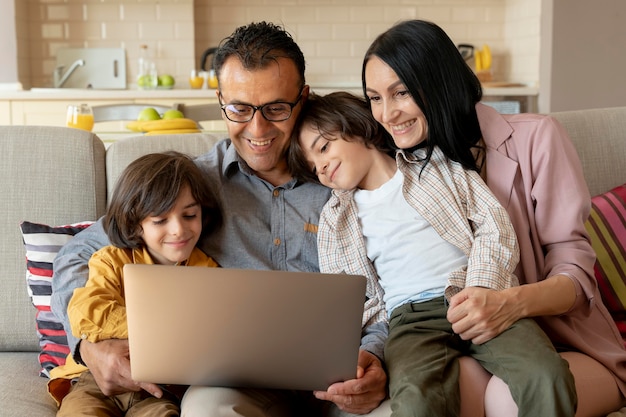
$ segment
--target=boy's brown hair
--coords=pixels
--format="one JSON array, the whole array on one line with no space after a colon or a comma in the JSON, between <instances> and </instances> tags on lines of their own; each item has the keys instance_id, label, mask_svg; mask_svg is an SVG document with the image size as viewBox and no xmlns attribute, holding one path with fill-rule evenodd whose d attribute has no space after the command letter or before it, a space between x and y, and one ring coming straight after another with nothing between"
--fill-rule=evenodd
<instances>
[{"instance_id":1,"label":"boy's brown hair","mask_svg":"<svg viewBox=\"0 0 626 417\"><path fill-rule=\"evenodd\" d=\"M173 151L148 154L140 157L127 166L118 179L104 219L103 227L113 245L123 248L139 248L145 244L141 236L141 223L147 216L158 216L169 212L174 206L180 192L185 186L189 186L192 196L201 207L202 215L202 229L201 238L215 230L222 224L222 213L217 200L211 191L201 171L189 156Z\"/></svg>"},{"instance_id":2,"label":"boy's brown hair","mask_svg":"<svg viewBox=\"0 0 626 417\"><path fill-rule=\"evenodd\" d=\"M322 96L311 93L303 106L302 111L293 131L287 157L289 167L292 175L300 180L307 181L320 182L306 162L305 154L299 141L300 131L303 126L309 126L318 131L326 140L335 140L337 135L347 141L361 141L367 147L373 147L384 153L392 154L392 139L388 133L374 118L366 100L348 92L335 92Z\"/></svg>"}]
</instances>

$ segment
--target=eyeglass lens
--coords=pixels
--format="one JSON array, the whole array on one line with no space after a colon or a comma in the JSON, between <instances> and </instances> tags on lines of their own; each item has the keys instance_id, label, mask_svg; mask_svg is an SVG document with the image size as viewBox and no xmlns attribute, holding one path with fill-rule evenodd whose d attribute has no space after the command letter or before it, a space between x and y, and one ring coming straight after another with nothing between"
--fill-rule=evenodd
<instances>
[{"instance_id":1,"label":"eyeglass lens","mask_svg":"<svg viewBox=\"0 0 626 417\"><path fill-rule=\"evenodd\" d=\"M224 108L226 115L231 121L244 122L251 120L256 110L259 109L267 120L272 121L282 121L286 120L290 117L292 109L291 105L288 103L276 102L278 103L269 103L258 108L245 104L230 104L225 106Z\"/></svg>"}]
</instances>

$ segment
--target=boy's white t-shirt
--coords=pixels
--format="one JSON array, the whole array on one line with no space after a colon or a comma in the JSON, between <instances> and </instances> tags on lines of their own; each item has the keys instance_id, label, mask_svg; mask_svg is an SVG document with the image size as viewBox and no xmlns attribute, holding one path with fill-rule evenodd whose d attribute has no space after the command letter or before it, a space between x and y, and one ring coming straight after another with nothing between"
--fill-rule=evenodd
<instances>
[{"instance_id":1,"label":"boy's white t-shirt","mask_svg":"<svg viewBox=\"0 0 626 417\"><path fill-rule=\"evenodd\" d=\"M406 201L402 193L403 176L400 170L396 170L395 176L376 190L356 190L354 196L357 207L368 258L372 261L380 279L388 314L401 305L410 302L426 301L443 295L450 272L467 264L467 258L461 250L441 238L431 225L413 208Z\"/></svg>"}]
</instances>

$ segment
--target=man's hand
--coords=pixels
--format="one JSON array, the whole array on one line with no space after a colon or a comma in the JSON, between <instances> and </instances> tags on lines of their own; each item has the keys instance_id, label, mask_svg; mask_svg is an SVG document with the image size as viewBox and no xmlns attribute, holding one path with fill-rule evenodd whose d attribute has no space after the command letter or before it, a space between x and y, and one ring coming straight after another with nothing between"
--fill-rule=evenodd
<instances>
[{"instance_id":1,"label":"man's hand","mask_svg":"<svg viewBox=\"0 0 626 417\"><path fill-rule=\"evenodd\" d=\"M446 319L452 324L452 330L464 340L470 340L475 344L482 344L497 336L523 316L517 311L516 303L511 301L506 290L500 291L477 287L468 287L451 297Z\"/></svg>"},{"instance_id":2,"label":"man's hand","mask_svg":"<svg viewBox=\"0 0 626 417\"><path fill-rule=\"evenodd\" d=\"M330 386L327 391L315 391L314 394L318 399L323 400L330 401L336 404L338 408L344 411L355 414L365 414L370 412L374 409L386 398L387 394L386 388L387 376L378 357L369 352L361 350L359 353L356 379L345 381L340 383L336 383Z\"/></svg>"},{"instance_id":3,"label":"man's hand","mask_svg":"<svg viewBox=\"0 0 626 417\"><path fill-rule=\"evenodd\" d=\"M93 343L83 340L80 343L80 353L82 360L86 363L96 382L103 393L108 396L131 391L138 391L143 389L159 399L163 395L162 391L156 384L139 382L132 380L130 371L129 350L128 340L120 339L111 339Z\"/></svg>"}]
</instances>

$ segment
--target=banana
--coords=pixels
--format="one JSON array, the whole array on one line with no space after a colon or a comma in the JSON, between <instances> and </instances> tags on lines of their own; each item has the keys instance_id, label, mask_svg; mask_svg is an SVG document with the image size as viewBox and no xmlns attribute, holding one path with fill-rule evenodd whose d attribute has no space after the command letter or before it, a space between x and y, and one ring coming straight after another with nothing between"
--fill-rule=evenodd
<instances>
[{"instance_id":1,"label":"banana","mask_svg":"<svg viewBox=\"0 0 626 417\"><path fill-rule=\"evenodd\" d=\"M201 133L201 130L196 128L181 128L177 129L157 130L153 130L146 132L144 136L152 136L170 134L178 134L197 133Z\"/></svg>"},{"instance_id":2,"label":"banana","mask_svg":"<svg viewBox=\"0 0 626 417\"><path fill-rule=\"evenodd\" d=\"M480 50L476 50L474 54L475 67L475 71L478 72L482 70L483 68L483 60L482 51Z\"/></svg>"},{"instance_id":3,"label":"banana","mask_svg":"<svg viewBox=\"0 0 626 417\"><path fill-rule=\"evenodd\" d=\"M141 125L146 122L144 121L131 121L133 122L129 122L126 126L126 128L132 131L139 132L143 132L142 128L141 130Z\"/></svg>"},{"instance_id":4,"label":"banana","mask_svg":"<svg viewBox=\"0 0 626 417\"><path fill-rule=\"evenodd\" d=\"M194 120L185 118L177 118L175 119L165 119L157 120L137 121L129 122L126 127L130 130L140 132L163 131L171 130L190 129L198 130L198 125Z\"/></svg>"},{"instance_id":5,"label":"banana","mask_svg":"<svg viewBox=\"0 0 626 417\"><path fill-rule=\"evenodd\" d=\"M491 68L492 62L492 56L490 48L487 44L484 44L482 50L481 56L482 58L481 62L483 71L484 70L488 70Z\"/></svg>"}]
</instances>

